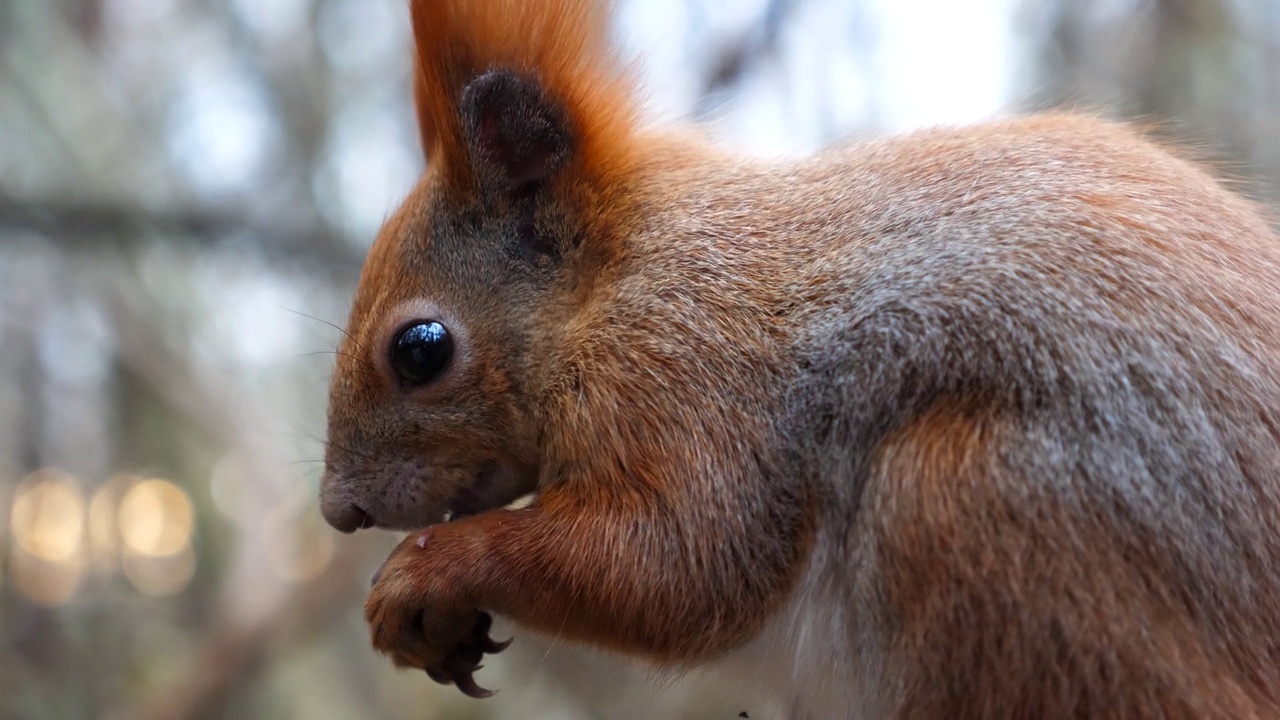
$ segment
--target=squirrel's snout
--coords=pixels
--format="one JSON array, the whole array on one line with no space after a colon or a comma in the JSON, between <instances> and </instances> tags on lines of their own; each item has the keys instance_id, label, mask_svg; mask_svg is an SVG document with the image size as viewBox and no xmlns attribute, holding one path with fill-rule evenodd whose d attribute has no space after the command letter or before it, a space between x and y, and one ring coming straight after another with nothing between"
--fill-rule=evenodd
<instances>
[{"instance_id":1,"label":"squirrel's snout","mask_svg":"<svg viewBox=\"0 0 1280 720\"><path fill-rule=\"evenodd\" d=\"M344 533L350 533L376 525L376 520L365 509L353 503L335 496L330 493L322 493L321 500L321 512L326 521L337 530Z\"/></svg>"}]
</instances>

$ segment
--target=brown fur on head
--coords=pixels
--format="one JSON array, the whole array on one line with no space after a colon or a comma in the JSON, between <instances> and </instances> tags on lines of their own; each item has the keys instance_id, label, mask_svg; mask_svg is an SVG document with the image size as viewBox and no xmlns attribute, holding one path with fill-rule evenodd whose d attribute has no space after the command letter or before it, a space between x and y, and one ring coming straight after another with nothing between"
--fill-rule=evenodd
<instances>
[{"instance_id":1,"label":"brown fur on head","mask_svg":"<svg viewBox=\"0 0 1280 720\"><path fill-rule=\"evenodd\" d=\"M536 376L543 360L556 352L556 335L539 322L539 314L568 302L591 274L584 265L601 263L612 231L608 217L592 209L611 206L627 163L634 112L629 87L607 51L607 15L593 2L418 0L411 5L417 52L415 95L428 166L424 178L378 235L364 269L331 389L330 434L322 492L324 515L342 530L372 525L394 528L420 527L440 520L444 513L469 514L505 503L531 490L536 482L538 432ZM401 331L422 320L442 323L455 346L446 371L429 383L407 384L398 378L389 354Z\"/></svg>"}]
</instances>

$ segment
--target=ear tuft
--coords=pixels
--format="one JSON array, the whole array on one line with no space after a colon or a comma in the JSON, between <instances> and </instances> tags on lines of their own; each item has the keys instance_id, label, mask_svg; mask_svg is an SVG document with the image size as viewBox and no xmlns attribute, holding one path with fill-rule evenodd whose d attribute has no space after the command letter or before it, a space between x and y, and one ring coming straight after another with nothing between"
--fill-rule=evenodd
<instances>
[{"instance_id":1,"label":"ear tuft","mask_svg":"<svg viewBox=\"0 0 1280 720\"><path fill-rule=\"evenodd\" d=\"M468 84L462 95L461 112L464 131L477 173L485 184L496 182L502 189L513 190L544 180L567 160L572 150L572 133L566 113L554 100L548 97L538 83L508 70L493 70L485 73Z\"/></svg>"},{"instance_id":2,"label":"ear tuft","mask_svg":"<svg viewBox=\"0 0 1280 720\"><path fill-rule=\"evenodd\" d=\"M569 171L599 187L610 187L613 179L624 177L641 152L634 141L638 107L631 76L620 68L610 46L610 2L606 0L409 0L416 52L414 92L424 152L446 181L459 189L496 181L517 187L539 180L558 170Z\"/></svg>"}]
</instances>

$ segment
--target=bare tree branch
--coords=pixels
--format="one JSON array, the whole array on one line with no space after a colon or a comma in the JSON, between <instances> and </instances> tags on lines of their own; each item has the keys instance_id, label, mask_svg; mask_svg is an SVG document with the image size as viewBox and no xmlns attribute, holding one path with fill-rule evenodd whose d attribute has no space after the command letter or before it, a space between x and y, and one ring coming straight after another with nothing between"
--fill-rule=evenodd
<instances>
[{"instance_id":1,"label":"bare tree branch","mask_svg":"<svg viewBox=\"0 0 1280 720\"><path fill-rule=\"evenodd\" d=\"M205 250L232 243L247 236L256 238L256 247L270 262L306 265L308 269L349 278L355 278L362 261L360 254L344 239L322 228L259 224L229 212L194 207L154 209L104 202L77 202L54 199L22 200L0 194L0 233L28 232L37 234L69 251L98 250L105 242L122 246L131 241L162 236L167 240Z\"/></svg>"}]
</instances>

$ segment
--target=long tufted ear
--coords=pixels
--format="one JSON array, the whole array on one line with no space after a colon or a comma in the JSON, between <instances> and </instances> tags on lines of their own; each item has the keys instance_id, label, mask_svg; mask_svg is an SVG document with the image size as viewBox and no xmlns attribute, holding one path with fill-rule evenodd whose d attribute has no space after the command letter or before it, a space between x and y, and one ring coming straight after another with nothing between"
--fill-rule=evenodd
<instances>
[{"instance_id":1,"label":"long tufted ear","mask_svg":"<svg viewBox=\"0 0 1280 720\"><path fill-rule=\"evenodd\" d=\"M595 180L620 171L629 155L637 109L630 80L618 69L609 49L609 12L605 0L412 0L411 10L417 58L414 89L423 146L429 162L440 167L448 180L466 185L500 183L513 188L537 181L569 167Z\"/></svg>"},{"instance_id":2,"label":"long tufted ear","mask_svg":"<svg viewBox=\"0 0 1280 720\"><path fill-rule=\"evenodd\" d=\"M483 184L500 189L513 190L543 180L564 164L573 151L573 130L565 113L555 100L546 96L536 81L507 70L495 70L484 73L467 85L462 96L461 113L464 135L476 174Z\"/></svg>"}]
</instances>

